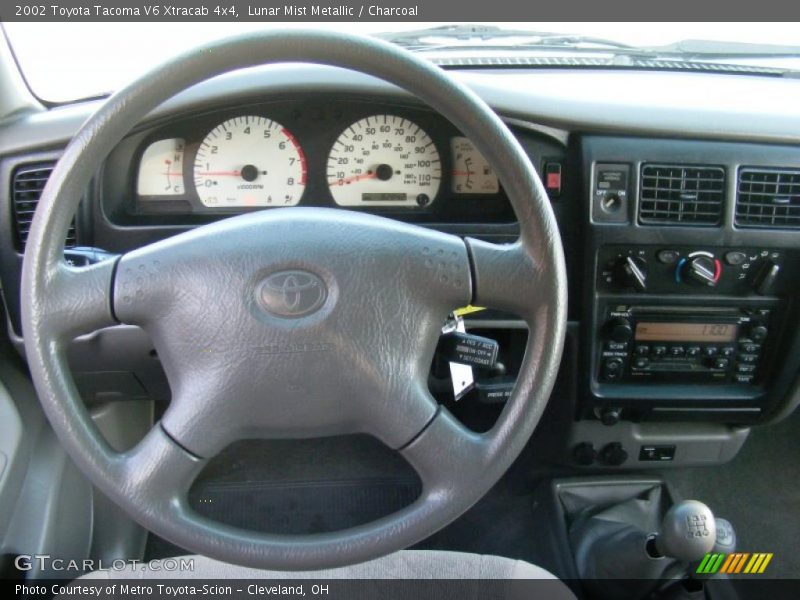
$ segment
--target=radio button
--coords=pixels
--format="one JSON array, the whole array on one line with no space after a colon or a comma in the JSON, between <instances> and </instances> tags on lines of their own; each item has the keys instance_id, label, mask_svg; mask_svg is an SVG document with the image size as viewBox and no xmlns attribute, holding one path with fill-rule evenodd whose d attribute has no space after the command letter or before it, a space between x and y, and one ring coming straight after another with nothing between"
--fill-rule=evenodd
<instances>
[{"instance_id":1,"label":"radio button","mask_svg":"<svg viewBox=\"0 0 800 600\"><path fill-rule=\"evenodd\" d=\"M737 383L743 383L748 384L753 382L754 378L753 374L737 374L733 376Z\"/></svg>"},{"instance_id":2,"label":"radio button","mask_svg":"<svg viewBox=\"0 0 800 600\"><path fill-rule=\"evenodd\" d=\"M608 336L611 341L619 343L626 343L632 338L633 332L629 320L621 317L612 319L607 326Z\"/></svg>"},{"instance_id":3,"label":"radio button","mask_svg":"<svg viewBox=\"0 0 800 600\"><path fill-rule=\"evenodd\" d=\"M726 358L718 358L713 360L713 369L724 370L728 368L731 362Z\"/></svg>"},{"instance_id":4,"label":"radio button","mask_svg":"<svg viewBox=\"0 0 800 600\"><path fill-rule=\"evenodd\" d=\"M635 351L636 355L641 356L646 356L650 353L650 349L649 346L645 345L637 345L635 349Z\"/></svg>"},{"instance_id":5,"label":"radio button","mask_svg":"<svg viewBox=\"0 0 800 600\"><path fill-rule=\"evenodd\" d=\"M758 353L761 348L761 344L747 343L740 343L740 347L743 352L750 353Z\"/></svg>"},{"instance_id":6,"label":"radio button","mask_svg":"<svg viewBox=\"0 0 800 600\"><path fill-rule=\"evenodd\" d=\"M638 357L634 359L633 364L634 368L639 369L644 369L648 367L650 362L648 358L644 357Z\"/></svg>"},{"instance_id":7,"label":"radio button","mask_svg":"<svg viewBox=\"0 0 800 600\"><path fill-rule=\"evenodd\" d=\"M701 350L699 346L690 346L686 351L686 356L692 358L697 357L700 353Z\"/></svg>"},{"instance_id":8,"label":"radio button","mask_svg":"<svg viewBox=\"0 0 800 600\"><path fill-rule=\"evenodd\" d=\"M625 342L616 342L610 341L606 343L606 349L612 351L626 351L628 348L628 344Z\"/></svg>"},{"instance_id":9,"label":"radio button","mask_svg":"<svg viewBox=\"0 0 800 600\"><path fill-rule=\"evenodd\" d=\"M734 347L730 346L726 346L721 349L721 354L723 357L730 358L734 355L735 351Z\"/></svg>"},{"instance_id":10,"label":"radio button","mask_svg":"<svg viewBox=\"0 0 800 600\"><path fill-rule=\"evenodd\" d=\"M742 363L755 364L758 360L759 356L755 354L740 354L738 357L738 361Z\"/></svg>"},{"instance_id":11,"label":"radio button","mask_svg":"<svg viewBox=\"0 0 800 600\"><path fill-rule=\"evenodd\" d=\"M717 355L718 353L718 348L715 346L708 346L703 349L703 354L708 357L713 357Z\"/></svg>"},{"instance_id":12,"label":"radio button","mask_svg":"<svg viewBox=\"0 0 800 600\"><path fill-rule=\"evenodd\" d=\"M749 333L749 337L755 342L760 342L764 340L767 336L768 330L764 325L755 325L750 329Z\"/></svg>"},{"instance_id":13,"label":"radio button","mask_svg":"<svg viewBox=\"0 0 800 600\"><path fill-rule=\"evenodd\" d=\"M737 364L736 367L736 371L739 373L752 373L755 371L756 367L755 365L747 364Z\"/></svg>"},{"instance_id":14,"label":"radio button","mask_svg":"<svg viewBox=\"0 0 800 600\"><path fill-rule=\"evenodd\" d=\"M602 375L605 380L612 381L619 379L622 375L622 371L623 363L621 359L617 358L612 358L604 360L602 367Z\"/></svg>"},{"instance_id":15,"label":"radio button","mask_svg":"<svg viewBox=\"0 0 800 600\"><path fill-rule=\"evenodd\" d=\"M685 352L684 348L681 346L672 346L669 351L670 356L675 357L680 357L684 356Z\"/></svg>"},{"instance_id":16,"label":"radio button","mask_svg":"<svg viewBox=\"0 0 800 600\"><path fill-rule=\"evenodd\" d=\"M653 347L652 354L657 357L660 357L666 355L667 350L666 346L660 345Z\"/></svg>"}]
</instances>

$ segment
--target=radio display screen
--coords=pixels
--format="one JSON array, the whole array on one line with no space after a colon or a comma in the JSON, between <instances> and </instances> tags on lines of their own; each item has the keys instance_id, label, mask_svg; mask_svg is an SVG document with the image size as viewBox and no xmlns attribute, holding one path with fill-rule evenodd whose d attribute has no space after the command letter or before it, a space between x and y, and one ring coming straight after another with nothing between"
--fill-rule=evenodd
<instances>
[{"instance_id":1,"label":"radio display screen","mask_svg":"<svg viewBox=\"0 0 800 600\"><path fill-rule=\"evenodd\" d=\"M706 323L653 322L639 322L636 324L635 337L637 341L689 342L709 342L724 343L733 342L737 339L738 325L734 324Z\"/></svg>"}]
</instances>

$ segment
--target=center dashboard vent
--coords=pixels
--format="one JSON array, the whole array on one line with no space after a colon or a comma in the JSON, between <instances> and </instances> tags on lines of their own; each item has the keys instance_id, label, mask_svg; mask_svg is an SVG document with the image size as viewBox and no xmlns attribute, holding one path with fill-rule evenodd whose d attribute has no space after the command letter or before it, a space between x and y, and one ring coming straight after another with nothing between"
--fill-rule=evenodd
<instances>
[{"instance_id":1,"label":"center dashboard vent","mask_svg":"<svg viewBox=\"0 0 800 600\"><path fill-rule=\"evenodd\" d=\"M747 227L784 228L800 228L800 170L785 170L741 168L738 177L736 212L735 221L737 225Z\"/></svg>"},{"instance_id":2,"label":"center dashboard vent","mask_svg":"<svg viewBox=\"0 0 800 600\"><path fill-rule=\"evenodd\" d=\"M725 172L722 167L707 166L656 164L643 164L641 170L639 204L639 222L643 224L661 225L668 224L695 226L715 226L721 223L725 193Z\"/></svg>"},{"instance_id":3,"label":"center dashboard vent","mask_svg":"<svg viewBox=\"0 0 800 600\"><path fill-rule=\"evenodd\" d=\"M12 176L11 191L12 210L15 228L16 245L20 253L24 251L35 210L45 185L56 163L50 162L21 165L15 170ZM65 243L66 247L72 247L76 245L76 236L74 220L70 226Z\"/></svg>"}]
</instances>

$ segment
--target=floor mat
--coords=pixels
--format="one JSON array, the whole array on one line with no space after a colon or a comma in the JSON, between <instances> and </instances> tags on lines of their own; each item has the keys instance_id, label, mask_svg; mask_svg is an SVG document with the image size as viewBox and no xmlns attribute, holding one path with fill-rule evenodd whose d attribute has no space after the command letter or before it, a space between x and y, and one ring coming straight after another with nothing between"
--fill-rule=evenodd
<instances>
[{"instance_id":1,"label":"floor mat","mask_svg":"<svg viewBox=\"0 0 800 600\"><path fill-rule=\"evenodd\" d=\"M345 529L378 519L410 504L420 495L421 483L413 470L399 455L368 436L349 436L345 438L330 438L311 440L279 440L242 442L230 447L208 465L190 491L189 500L195 511L213 520L250 530L280 534L310 534ZM145 555L148 560L186 554L184 550L150 533Z\"/></svg>"},{"instance_id":2,"label":"floor mat","mask_svg":"<svg viewBox=\"0 0 800 600\"><path fill-rule=\"evenodd\" d=\"M420 485L417 479L377 479L372 478L334 481L307 481L287 483L209 483L193 488L189 502L197 512L215 521L256 531L280 534L307 534L328 532L356 526L372 521L396 511L410 504L420 495Z\"/></svg>"}]
</instances>

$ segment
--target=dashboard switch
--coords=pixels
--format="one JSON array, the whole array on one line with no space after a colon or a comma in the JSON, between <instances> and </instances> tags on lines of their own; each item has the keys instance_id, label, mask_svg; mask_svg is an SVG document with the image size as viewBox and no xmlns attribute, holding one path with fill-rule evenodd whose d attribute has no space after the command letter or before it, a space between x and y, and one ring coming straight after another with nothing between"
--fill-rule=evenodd
<instances>
[{"instance_id":1,"label":"dashboard switch","mask_svg":"<svg viewBox=\"0 0 800 600\"><path fill-rule=\"evenodd\" d=\"M600 411L599 417L602 423L607 426L612 426L616 424L620 421L621 417L621 409L617 408L605 408Z\"/></svg>"},{"instance_id":2,"label":"dashboard switch","mask_svg":"<svg viewBox=\"0 0 800 600\"><path fill-rule=\"evenodd\" d=\"M621 285L627 288L632 288L641 292L646 290L647 286L647 263L642 257L627 256L619 260L616 266L615 273L616 277Z\"/></svg>"},{"instance_id":3,"label":"dashboard switch","mask_svg":"<svg viewBox=\"0 0 800 600\"><path fill-rule=\"evenodd\" d=\"M572 454L576 463L583 466L589 466L593 464L597 457L597 453L592 443L590 442L581 442L574 447Z\"/></svg>"},{"instance_id":4,"label":"dashboard switch","mask_svg":"<svg viewBox=\"0 0 800 600\"><path fill-rule=\"evenodd\" d=\"M728 265L733 266L737 266L742 264L746 262L747 256L744 252L738 251L730 251L725 254L725 261Z\"/></svg>"},{"instance_id":5,"label":"dashboard switch","mask_svg":"<svg viewBox=\"0 0 800 600\"><path fill-rule=\"evenodd\" d=\"M560 163L556 162L546 162L544 166L545 178L545 187L549 197L552 199L557 198L561 195L562 189L562 167Z\"/></svg>"},{"instance_id":6,"label":"dashboard switch","mask_svg":"<svg viewBox=\"0 0 800 600\"><path fill-rule=\"evenodd\" d=\"M629 320L624 318L615 318L608 323L608 333L610 340L619 343L624 343L629 341L633 335L633 331Z\"/></svg>"},{"instance_id":7,"label":"dashboard switch","mask_svg":"<svg viewBox=\"0 0 800 600\"><path fill-rule=\"evenodd\" d=\"M655 461L659 462L666 461L670 461L674 460L676 449L675 445L644 445L640 447L639 460L646 462Z\"/></svg>"},{"instance_id":8,"label":"dashboard switch","mask_svg":"<svg viewBox=\"0 0 800 600\"><path fill-rule=\"evenodd\" d=\"M762 295L768 295L780 271L780 265L777 264L771 261L767 261L758 274L755 283L754 289L757 294Z\"/></svg>"},{"instance_id":9,"label":"dashboard switch","mask_svg":"<svg viewBox=\"0 0 800 600\"><path fill-rule=\"evenodd\" d=\"M619 466L626 462L628 458L628 453L624 448L620 442L613 442L606 445L602 450L600 454L600 460L605 464L609 466Z\"/></svg>"},{"instance_id":10,"label":"dashboard switch","mask_svg":"<svg viewBox=\"0 0 800 600\"><path fill-rule=\"evenodd\" d=\"M595 222L604 223L625 223L629 221L628 208L630 169L630 164L623 164L598 163L593 168L593 187L592 218Z\"/></svg>"},{"instance_id":11,"label":"dashboard switch","mask_svg":"<svg viewBox=\"0 0 800 600\"><path fill-rule=\"evenodd\" d=\"M756 323L750 328L748 333L751 340L758 343L763 341L767 338L768 331L767 327L760 323Z\"/></svg>"},{"instance_id":12,"label":"dashboard switch","mask_svg":"<svg viewBox=\"0 0 800 600\"><path fill-rule=\"evenodd\" d=\"M657 253L657 258L660 263L667 265L673 265L680 259L680 254L678 250L665 249L661 250Z\"/></svg>"},{"instance_id":13,"label":"dashboard switch","mask_svg":"<svg viewBox=\"0 0 800 600\"><path fill-rule=\"evenodd\" d=\"M612 358L604 361L602 367L602 377L608 381L614 381L621 378L623 369L623 361L618 358Z\"/></svg>"}]
</instances>

